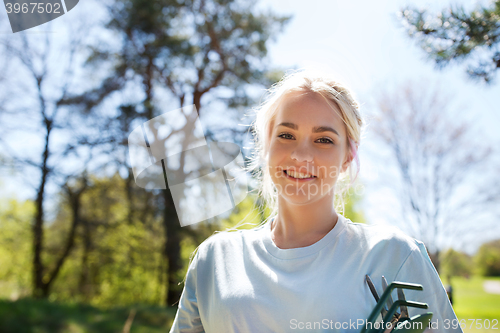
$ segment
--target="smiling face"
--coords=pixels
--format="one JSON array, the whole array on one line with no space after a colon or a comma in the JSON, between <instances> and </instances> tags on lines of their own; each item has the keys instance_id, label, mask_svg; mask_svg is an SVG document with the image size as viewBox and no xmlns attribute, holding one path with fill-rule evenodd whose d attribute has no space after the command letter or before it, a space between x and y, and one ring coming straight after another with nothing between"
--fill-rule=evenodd
<instances>
[{"instance_id":1,"label":"smiling face","mask_svg":"<svg viewBox=\"0 0 500 333\"><path fill-rule=\"evenodd\" d=\"M277 189L280 198L294 204L307 204L321 199L330 200L333 206L334 189L338 176L349 166L347 137L345 125L340 116L340 112L335 103L328 104L324 98L317 93L309 92L293 92L285 95L269 128L268 165L271 178Z\"/></svg>"}]
</instances>

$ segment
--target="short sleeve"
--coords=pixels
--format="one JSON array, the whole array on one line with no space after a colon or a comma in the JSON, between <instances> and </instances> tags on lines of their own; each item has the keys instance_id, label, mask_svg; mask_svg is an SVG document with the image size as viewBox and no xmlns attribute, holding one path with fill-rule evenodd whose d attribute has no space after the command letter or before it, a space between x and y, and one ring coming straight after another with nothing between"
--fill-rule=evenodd
<instances>
[{"instance_id":1,"label":"short sleeve","mask_svg":"<svg viewBox=\"0 0 500 333\"><path fill-rule=\"evenodd\" d=\"M178 308L170 333L195 333L204 332L199 312L198 305L196 288L197 284L197 266L199 255L199 251L198 251L189 266L186 276L185 285L180 299Z\"/></svg>"},{"instance_id":2,"label":"short sleeve","mask_svg":"<svg viewBox=\"0 0 500 333\"><path fill-rule=\"evenodd\" d=\"M422 284L424 291L405 290L405 298L410 301L414 301L427 303L430 308L426 309L408 308L410 317L427 312L433 312L432 325L426 332L453 332L461 333L462 331L459 325L455 325L457 319L438 274L428 255L424 244L415 240L417 246L412 251L402 265L397 274L395 280L397 281ZM453 330L453 326L459 326Z\"/></svg>"}]
</instances>

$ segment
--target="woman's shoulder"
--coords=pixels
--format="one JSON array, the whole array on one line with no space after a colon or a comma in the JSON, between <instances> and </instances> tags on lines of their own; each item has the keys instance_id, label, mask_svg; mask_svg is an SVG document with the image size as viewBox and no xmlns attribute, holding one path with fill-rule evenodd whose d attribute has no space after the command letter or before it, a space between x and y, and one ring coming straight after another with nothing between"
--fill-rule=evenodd
<instances>
[{"instance_id":1,"label":"woman's shoulder","mask_svg":"<svg viewBox=\"0 0 500 333\"><path fill-rule=\"evenodd\" d=\"M221 231L217 231L202 242L198 248L199 256L214 255L220 254L229 255L242 251L245 246L248 246L255 242L259 241L262 230L265 226L261 225L251 229L237 229Z\"/></svg>"},{"instance_id":2,"label":"woman's shoulder","mask_svg":"<svg viewBox=\"0 0 500 333\"><path fill-rule=\"evenodd\" d=\"M387 247L395 248L401 250L406 250L410 252L420 248L421 242L409 236L397 227L383 224L372 224L370 225L362 223L355 223L346 218L346 232L350 237L355 238L361 243L365 244L368 248L382 247L386 248Z\"/></svg>"}]
</instances>

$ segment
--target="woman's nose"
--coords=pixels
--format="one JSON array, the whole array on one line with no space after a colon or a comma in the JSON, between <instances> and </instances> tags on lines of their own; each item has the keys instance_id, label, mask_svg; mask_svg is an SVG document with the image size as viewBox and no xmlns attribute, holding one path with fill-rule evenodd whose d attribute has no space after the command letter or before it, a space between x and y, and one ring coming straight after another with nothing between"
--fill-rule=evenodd
<instances>
[{"instance_id":1,"label":"woman's nose","mask_svg":"<svg viewBox=\"0 0 500 333\"><path fill-rule=\"evenodd\" d=\"M313 156L311 152L311 148L309 147L305 144L300 144L295 147L291 154L291 158L299 162L305 162L303 161L309 162L313 162Z\"/></svg>"}]
</instances>

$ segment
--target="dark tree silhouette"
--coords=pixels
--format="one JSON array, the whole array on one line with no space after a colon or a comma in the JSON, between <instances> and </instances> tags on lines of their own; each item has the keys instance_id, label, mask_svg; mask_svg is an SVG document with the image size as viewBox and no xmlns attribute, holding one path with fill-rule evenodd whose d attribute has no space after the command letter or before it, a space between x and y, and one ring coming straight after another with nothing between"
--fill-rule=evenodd
<instances>
[{"instance_id":1,"label":"dark tree silhouette","mask_svg":"<svg viewBox=\"0 0 500 333\"><path fill-rule=\"evenodd\" d=\"M492 1L490 7L480 7L468 12L463 7L455 6L445 9L439 14L431 14L426 11L410 7L403 8L400 12L401 17L409 35L414 38L431 59L441 68L451 63L458 63L465 62L467 66L467 72L473 78L482 80L487 83L491 82L494 78L497 70L500 66L500 51L499 47L500 37L500 1Z\"/></svg>"}]
</instances>

